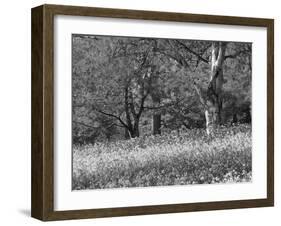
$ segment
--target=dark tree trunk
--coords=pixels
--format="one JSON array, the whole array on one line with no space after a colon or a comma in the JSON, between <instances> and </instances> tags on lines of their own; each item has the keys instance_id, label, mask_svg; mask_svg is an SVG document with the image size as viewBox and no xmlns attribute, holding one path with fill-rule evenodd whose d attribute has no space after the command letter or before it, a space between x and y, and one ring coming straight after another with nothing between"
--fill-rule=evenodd
<instances>
[{"instance_id":1,"label":"dark tree trunk","mask_svg":"<svg viewBox=\"0 0 281 226\"><path fill-rule=\"evenodd\" d=\"M139 135L139 119L137 119L139 118L135 119L135 121L132 133L131 132L131 136L132 138L139 137L140 133Z\"/></svg>"},{"instance_id":2,"label":"dark tree trunk","mask_svg":"<svg viewBox=\"0 0 281 226\"><path fill-rule=\"evenodd\" d=\"M125 139L130 139L130 134L128 129L126 127L124 130L124 135Z\"/></svg>"},{"instance_id":3,"label":"dark tree trunk","mask_svg":"<svg viewBox=\"0 0 281 226\"><path fill-rule=\"evenodd\" d=\"M135 126L135 125L133 126L132 120L130 114L130 107L133 105L130 105L129 100L129 93L128 86L126 86L124 92L124 106L126 119L126 123L127 125L125 129L125 138L127 139L131 138L136 137Z\"/></svg>"},{"instance_id":4,"label":"dark tree trunk","mask_svg":"<svg viewBox=\"0 0 281 226\"><path fill-rule=\"evenodd\" d=\"M141 116L144 110L144 104L146 99L149 94L150 88L147 88L147 90L145 90L145 81L140 82L136 81L137 84L138 82L138 88L134 87L134 92L138 93L141 98L140 97L139 103L139 107L136 107L137 104L135 104L134 99L135 99L132 94L132 90L129 89L130 82L127 83L124 89L124 109L125 113L126 123L124 123L125 131L125 138L133 138L138 137L140 136L139 129L139 124ZM151 80L150 78L149 81L149 86L150 84Z\"/></svg>"},{"instance_id":5,"label":"dark tree trunk","mask_svg":"<svg viewBox=\"0 0 281 226\"><path fill-rule=\"evenodd\" d=\"M161 113L159 111L155 111L153 114L152 121L152 131L153 135L161 134ZM156 106L160 104L160 99L158 95L151 95L154 107L155 106Z\"/></svg>"},{"instance_id":6,"label":"dark tree trunk","mask_svg":"<svg viewBox=\"0 0 281 226\"><path fill-rule=\"evenodd\" d=\"M246 112L246 116L245 119L246 123L251 123L251 112L250 108L247 108L245 114Z\"/></svg>"},{"instance_id":7,"label":"dark tree trunk","mask_svg":"<svg viewBox=\"0 0 281 226\"><path fill-rule=\"evenodd\" d=\"M232 124L236 124L238 122L237 115L235 112L232 117Z\"/></svg>"},{"instance_id":8,"label":"dark tree trunk","mask_svg":"<svg viewBox=\"0 0 281 226\"><path fill-rule=\"evenodd\" d=\"M125 138L125 139L136 138L134 137L139 137L139 126L135 126L132 128L125 128L124 134Z\"/></svg>"},{"instance_id":9,"label":"dark tree trunk","mask_svg":"<svg viewBox=\"0 0 281 226\"><path fill-rule=\"evenodd\" d=\"M161 134L161 114L159 113L155 114L154 113L152 123L153 131L153 135Z\"/></svg>"}]
</instances>

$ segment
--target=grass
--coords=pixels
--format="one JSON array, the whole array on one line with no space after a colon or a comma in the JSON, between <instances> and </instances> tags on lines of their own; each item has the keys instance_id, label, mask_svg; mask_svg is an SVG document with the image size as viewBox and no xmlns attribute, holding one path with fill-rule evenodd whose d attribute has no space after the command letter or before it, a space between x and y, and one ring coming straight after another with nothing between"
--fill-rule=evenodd
<instances>
[{"instance_id":1,"label":"grass","mask_svg":"<svg viewBox=\"0 0 281 226\"><path fill-rule=\"evenodd\" d=\"M141 137L129 140L125 140L107 143L97 143L93 145L88 145L74 146L73 153L73 180L72 185L74 190L129 187L161 186L172 185L203 184L249 182L251 181L251 129L249 125L240 125L227 128L223 127L218 130L215 137L212 138L208 137L203 129L199 129L176 131L155 136Z\"/></svg>"}]
</instances>

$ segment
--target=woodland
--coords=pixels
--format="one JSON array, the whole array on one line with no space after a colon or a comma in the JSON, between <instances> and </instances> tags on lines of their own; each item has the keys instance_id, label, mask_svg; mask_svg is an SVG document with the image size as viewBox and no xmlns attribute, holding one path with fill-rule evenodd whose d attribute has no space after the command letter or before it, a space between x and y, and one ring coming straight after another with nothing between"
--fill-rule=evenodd
<instances>
[{"instance_id":1,"label":"woodland","mask_svg":"<svg viewBox=\"0 0 281 226\"><path fill-rule=\"evenodd\" d=\"M73 147L73 174L72 186L73 190L178 185L251 182L252 178L251 98L252 58L251 43L226 42L221 41L184 40L149 38L73 35L72 52L72 103L73 119L72 123Z\"/></svg>"},{"instance_id":2,"label":"woodland","mask_svg":"<svg viewBox=\"0 0 281 226\"><path fill-rule=\"evenodd\" d=\"M180 129L204 128L209 136L215 135L215 130L221 126L230 126L234 124L251 123L251 81L252 71L251 62L252 56L251 43L226 42L220 41L184 40L152 38L122 37L83 35L73 34L72 39L72 103L73 119L72 123L74 144L93 144L97 142L105 142L159 134Z\"/></svg>"}]
</instances>

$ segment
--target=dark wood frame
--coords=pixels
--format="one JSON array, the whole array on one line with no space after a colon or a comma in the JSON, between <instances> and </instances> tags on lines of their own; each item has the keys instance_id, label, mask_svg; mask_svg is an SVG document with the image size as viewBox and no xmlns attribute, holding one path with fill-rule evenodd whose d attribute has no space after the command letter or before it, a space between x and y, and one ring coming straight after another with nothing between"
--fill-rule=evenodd
<instances>
[{"instance_id":1,"label":"dark wood frame","mask_svg":"<svg viewBox=\"0 0 281 226\"><path fill-rule=\"evenodd\" d=\"M117 9L84 7L53 5L43 5L32 9L32 171L32 189L31 212L32 217L45 221L57 220L107 217L180 212L243 208L274 206L274 20L270 19L218 16L175 13L144 11ZM54 211L54 201L53 180L54 176L53 161L53 113L54 109L53 102L54 89L53 82L53 66L54 68L53 55L54 15L92 16L99 17L121 18L166 21L188 22L231 25L254 26L267 28L267 141L267 198L247 200L210 202L200 203L188 203L163 205L94 209L88 209L64 211Z\"/></svg>"}]
</instances>

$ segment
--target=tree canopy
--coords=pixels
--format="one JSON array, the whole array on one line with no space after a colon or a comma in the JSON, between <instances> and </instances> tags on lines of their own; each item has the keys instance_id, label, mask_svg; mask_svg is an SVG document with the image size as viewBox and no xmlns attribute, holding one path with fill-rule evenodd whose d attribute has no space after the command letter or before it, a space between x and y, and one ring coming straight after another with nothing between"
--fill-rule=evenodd
<instances>
[{"instance_id":1,"label":"tree canopy","mask_svg":"<svg viewBox=\"0 0 281 226\"><path fill-rule=\"evenodd\" d=\"M218 79L214 73L215 80L209 79L213 69L212 60L215 53L218 58L219 51L223 51L222 68L223 73L220 77L222 90L219 94L221 124L246 123L251 123L251 43L221 42L190 40L102 36L76 35L72 36L72 62L73 143L105 141L115 139L126 139L149 134L159 134L164 131L177 130L183 128L204 128L206 119L204 111L208 110L205 105L211 97L210 90L214 90L213 82L218 89ZM217 91L213 94L218 95Z\"/></svg>"}]
</instances>

